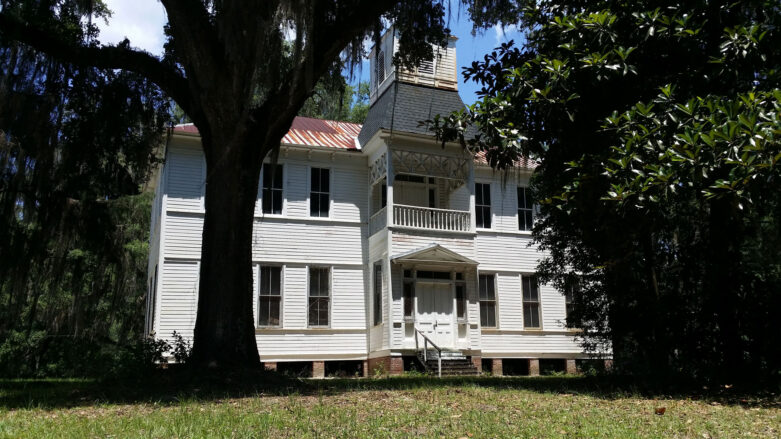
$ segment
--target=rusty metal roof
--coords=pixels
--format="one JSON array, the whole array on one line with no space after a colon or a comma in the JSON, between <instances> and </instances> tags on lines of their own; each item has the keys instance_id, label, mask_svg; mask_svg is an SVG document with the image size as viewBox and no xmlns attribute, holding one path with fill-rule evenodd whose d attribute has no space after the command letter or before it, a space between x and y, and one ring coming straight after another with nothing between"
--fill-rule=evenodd
<instances>
[{"instance_id":1,"label":"rusty metal roof","mask_svg":"<svg viewBox=\"0 0 781 439\"><path fill-rule=\"evenodd\" d=\"M515 167L523 169L534 169L539 165L536 161L526 157L522 157L514 161ZM480 151L475 154L475 163L481 165L490 166L487 160L485 151Z\"/></svg>"},{"instance_id":2,"label":"rusty metal roof","mask_svg":"<svg viewBox=\"0 0 781 439\"><path fill-rule=\"evenodd\" d=\"M329 120L324 120L299 116L295 118L290 129L282 140L281 144L294 145L315 146L351 150L359 150L356 140L362 124ZM198 134L198 129L192 124L180 124L173 128L173 133Z\"/></svg>"},{"instance_id":3,"label":"rusty metal roof","mask_svg":"<svg viewBox=\"0 0 781 439\"><path fill-rule=\"evenodd\" d=\"M289 131L283 138L281 144L286 145L296 145L322 147L356 151L360 149L356 140L361 130L362 124L318 119L306 117L296 117ZM190 134L197 135L199 130L192 124L180 124L173 128L174 133ZM522 169L534 169L537 165L536 161L526 158L522 158L516 161L515 166ZM475 155L475 163L488 166L485 156L485 152L481 151Z\"/></svg>"}]
</instances>

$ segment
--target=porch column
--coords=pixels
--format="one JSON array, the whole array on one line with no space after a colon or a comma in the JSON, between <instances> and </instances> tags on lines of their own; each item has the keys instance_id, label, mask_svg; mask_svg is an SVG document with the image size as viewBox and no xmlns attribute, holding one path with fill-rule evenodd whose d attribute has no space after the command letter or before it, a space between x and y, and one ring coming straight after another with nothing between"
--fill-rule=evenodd
<instances>
[{"instance_id":1,"label":"porch column","mask_svg":"<svg viewBox=\"0 0 781 439\"><path fill-rule=\"evenodd\" d=\"M492 375L497 376L503 376L503 371L502 360L500 359L492 359L492 369L491 371Z\"/></svg>"},{"instance_id":2,"label":"porch column","mask_svg":"<svg viewBox=\"0 0 781 439\"><path fill-rule=\"evenodd\" d=\"M469 192L470 229L473 233L476 229L476 218L475 195L475 187L474 164L474 158L472 157L468 162L468 171L467 184Z\"/></svg>"},{"instance_id":3,"label":"porch column","mask_svg":"<svg viewBox=\"0 0 781 439\"><path fill-rule=\"evenodd\" d=\"M386 149L387 164L386 169L386 201L387 227L390 227L394 225L393 218L394 205L393 186L395 179L395 172L393 168L393 159L390 144L387 144Z\"/></svg>"},{"instance_id":4,"label":"porch column","mask_svg":"<svg viewBox=\"0 0 781 439\"><path fill-rule=\"evenodd\" d=\"M539 359L529 359L529 366L528 368L529 372L529 376L539 376L540 374Z\"/></svg>"},{"instance_id":5,"label":"porch column","mask_svg":"<svg viewBox=\"0 0 781 439\"><path fill-rule=\"evenodd\" d=\"M325 376L325 366L324 361L313 361L312 364L312 377L315 378L324 378Z\"/></svg>"}]
</instances>

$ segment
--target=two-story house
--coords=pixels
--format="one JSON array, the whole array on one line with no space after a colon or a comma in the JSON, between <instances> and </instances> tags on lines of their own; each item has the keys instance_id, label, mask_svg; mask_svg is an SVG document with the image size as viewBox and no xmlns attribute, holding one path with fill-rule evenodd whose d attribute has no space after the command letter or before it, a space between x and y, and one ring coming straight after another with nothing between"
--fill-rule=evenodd
<instances>
[{"instance_id":1,"label":"two-story house","mask_svg":"<svg viewBox=\"0 0 781 439\"><path fill-rule=\"evenodd\" d=\"M308 368L315 377L345 367L367 375L379 369L396 374L425 360L434 372L443 358L445 372L468 372L488 368L495 373L539 373L541 359L573 373L576 359L587 358L574 333L564 326L569 298L537 280L534 271L541 254L529 243L536 210L526 186L534 164L521 163L507 175L493 171L484 161L455 144L442 146L418 121L465 107L457 92L455 37L444 47L435 48L435 58L412 71L397 71L390 62L399 42L390 31L371 55L371 107L363 125L298 117L283 140L277 164L267 161L262 168L254 221L253 262L256 335L261 361L272 369ZM150 252L147 332L169 339L174 330L190 338L195 321L204 201L205 166L196 129L190 125L177 126L170 140L154 203Z\"/></svg>"}]
</instances>

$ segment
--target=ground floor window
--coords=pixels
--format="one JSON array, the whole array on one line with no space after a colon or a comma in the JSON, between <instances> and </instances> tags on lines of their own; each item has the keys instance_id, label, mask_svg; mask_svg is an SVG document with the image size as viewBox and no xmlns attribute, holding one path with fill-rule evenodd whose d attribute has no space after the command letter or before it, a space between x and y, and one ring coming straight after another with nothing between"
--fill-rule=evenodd
<instances>
[{"instance_id":1,"label":"ground floor window","mask_svg":"<svg viewBox=\"0 0 781 439\"><path fill-rule=\"evenodd\" d=\"M308 310L308 322L309 326L329 326L329 320L330 284L330 269L321 267L310 267L309 272L309 287Z\"/></svg>"},{"instance_id":2,"label":"ground floor window","mask_svg":"<svg viewBox=\"0 0 781 439\"><path fill-rule=\"evenodd\" d=\"M495 279L494 274L481 274L478 279L479 289L480 315L481 327L496 327L496 302Z\"/></svg>"},{"instance_id":3,"label":"ground floor window","mask_svg":"<svg viewBox=\"0 0 781 439\"><path fill-rule=\"evenodd\" d=\"M259 297L258 322L259 326L280 326L281 318L281 267L277 266L260 266L259 291Z\"/></svg>"},{"instance_id":4,"label":"ground floor window","mask_svg":"<svg viewBox=\"0 0 781 439\"><path fill-rule=\"evenodd\" d=\"M524 328L527 329L537 329L541 328L540 304L539 287L538 289L537 277L533 275L522 275L523 312Z\"/></svg>"}]
</instances>

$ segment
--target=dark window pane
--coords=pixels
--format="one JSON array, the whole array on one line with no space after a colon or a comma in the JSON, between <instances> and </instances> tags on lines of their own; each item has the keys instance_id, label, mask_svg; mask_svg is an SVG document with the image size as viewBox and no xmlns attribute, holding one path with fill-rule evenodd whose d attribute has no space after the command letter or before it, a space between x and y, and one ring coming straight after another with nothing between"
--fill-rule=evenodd
<instances>
[{"instance_id":1,"label":"dark window pane","mask_svg":"<svg viewBox=\"0 0 781 439\"><path fill-rule=\"evenodd\" d=\"M374 269L374 291L373 304L374 324L377 325L382 322L382 313L381 315L382 307L382 264L375 264Z\"/></svg>"},{"instance_id":2,"label":"dark window pane","mask_svg":"<svg viewBox=\"0 0 781 439\"><path fill-rule=\"evenodd\" d=\"M330 192L330 170L328 169L321 169L320 176L320 191L325 192Z\"/></svg>"},{"instance_id":3,"label":"dark window pane","mask_svg":"<svg viewBox=\"0 0 781 439\"><path fill-rule=\"evenodd\" d=\"M524 304L524 326L527 328L540 328L539 304Z\"/></svg>"},{"instance_id":4,"label":"dark window pane","mask_svg":"<svg viewBox=\"0 0 781 439\"><path fill-rule=\"evenodd\" d=\"M496 311L495 306L496 308L495 302L491 301L485 301L480 303L481 322L481 326L486 327L496 327L496 322L495 313Z\"/></svg>"},{"instance_id":5,"label":"dark window pane","mask_svg":"<svg viewBox=\"0 0 781 439\"><path fill-rule=\"evenodd\" d=\"M328 309L329 299L321 297L310 297L309 302L309 326L328 326Z\"/></svg>"},{"instance_id":6,"label":"dark window pane","mask_svg":"<svg viewBox=\"0 0 781 439\"><path fill-rule=\"evenodd\" d=\"M404 300L404 317L412 317L414 310L414 283L408 282L404 284L403 290Z\"/></svg>"},{"instance_id":7,"label":"dark window pane","mask_svg":"<svg viewBox=\"0 0 781 439\"><path fill-rule=\"evenodd\" d=\"M483 184L483 204L487 206L491 205L490 184Z\"/></svg>"},{"instance_id":8,"label":"dark window pane","mask_svg":"<svg viewBox=\"0 0 781 439\"><path fill-rule=\"evenodd\" d=\"M320 216L323 217L328 217L329 213L330 204L329 199L329 195L325 193L319 195L320 201Z\"/></svg>"},{"instance_id":9,"label":"dark window pane","mask_svg":"<svg viewBox=\"0 0 781 439\"><path fill-rule=\"evenodd\" d=\"M466 309L465 286L463 285L456 285L456 304L457 318L461 319L465 318Z\"/></svg>"},{"instance_id":10,"label":"dark window pane","mask_svg":"<svg viewBox=\"0 0 781 439\"><path fill-rule=\"evenodd\" d=\"M273 199L273 212L271 213L277 214L281 214L282 212L282 191L280 190L274 190Z\"/></svg>"},{"instance_id":11,"label":"dark window pane","mask_svg":"<svg viewBox=\"0 0 781 439\"><path fill-rule=\"evenodd\" d=\"M310 216L320 216L320 200L319 196L315 195L313 195L310 200Z\"/></svg>"}]
</instances>

